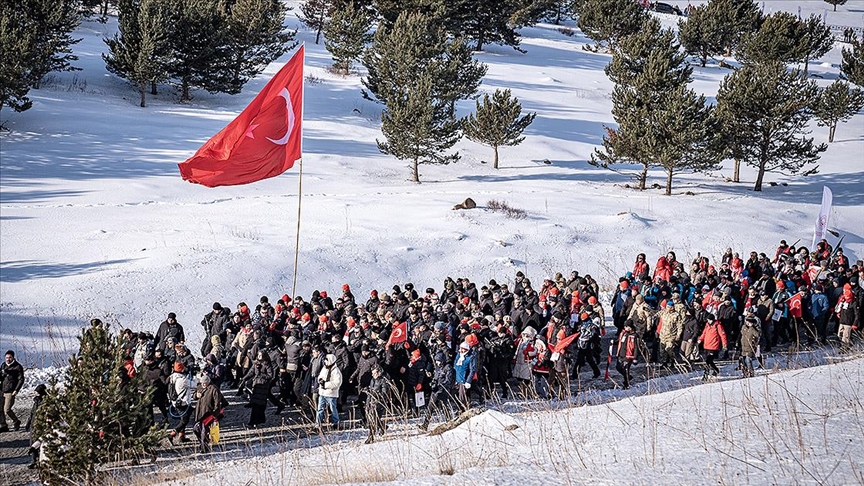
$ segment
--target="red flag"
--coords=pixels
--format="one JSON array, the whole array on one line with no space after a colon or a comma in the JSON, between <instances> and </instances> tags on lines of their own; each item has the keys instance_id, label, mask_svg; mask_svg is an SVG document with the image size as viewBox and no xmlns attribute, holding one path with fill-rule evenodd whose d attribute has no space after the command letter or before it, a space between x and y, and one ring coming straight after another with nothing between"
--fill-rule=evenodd
<instances>
[{"instance_id":1,"label":"red flag","mask_svg":"<svg viewBox=\"0 0 864 486\"><path fill-rule=\"evenodd\" d=\"M576 338L577 338L579 334L578 332L558 341L554 346L553 351L560 353L564 351L572 342Z\"/></svg>"},{"instance_id":2,"label":"red flag","mask_svg":"<svg viewBox=\"0 0 864 486\"><path fill-rule=\"evenodd\" d=\"M394 325L388 341L387 346L388 348L391 344L395 344L407 341L407 322L402 322Z\"/></svg>"},{"instance_id":3,"label":"red flag","mask_svg":"<svg viewBox=\"0 0 864 486\"><path fill-rule=\"evenodd\" d=\"M292 167L301 156L304 47L302 45L292 58L267 84L244 110L229 124L209 140L189 159L178 165L183 179L210 187L246 184L277 176Z\"/></svg>"}]
</instances>

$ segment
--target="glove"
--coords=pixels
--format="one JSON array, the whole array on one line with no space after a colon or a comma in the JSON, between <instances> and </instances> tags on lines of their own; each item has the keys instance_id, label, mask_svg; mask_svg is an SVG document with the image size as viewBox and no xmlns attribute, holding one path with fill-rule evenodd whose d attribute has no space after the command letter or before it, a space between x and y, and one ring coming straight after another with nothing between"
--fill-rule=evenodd
<instances>
[{"instance_id":1,"label":"glove","mask_svg":"<svg viewBox=\"0 0 864 486\"><path fill-rule=\"evenodd\" d=\"M858 326L852 326L852 330L857 330L858 328Z\"/></svg>"},{"instance_id":2,"label":"glove","mask_svg":"<svg viewBox=\"0 0 864 486\"><path fill-rule=\"evenodd\" d=\"M420 391L422 388L422 384L419 383L415 385L415 389L416 391Z\"/></svg>"},{"instance_id":3,"label":"glove","mask_svg":"<svg viewBox=\"0 0 864 486\"><path fill-rule=\"evenodd\" d=\"M464 386L466 390L471 388L471 384L469 383L465 383Z\"/></svg>"}]
</instances>

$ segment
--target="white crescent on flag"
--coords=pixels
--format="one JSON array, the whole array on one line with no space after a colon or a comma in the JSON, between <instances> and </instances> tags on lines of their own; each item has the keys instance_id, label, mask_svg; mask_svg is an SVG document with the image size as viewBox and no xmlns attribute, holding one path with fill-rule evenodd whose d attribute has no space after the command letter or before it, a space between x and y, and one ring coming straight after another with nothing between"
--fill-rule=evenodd
<instances>
[{"instance_id":1,"label":"white crescent on flag","mask_svg":"<svg viewBox=\"0 0 864 486\"><path fill-rule=\"evenodd\" d=\"M295 121L295 116L289 91L285 88L282 88L280 95L285 99L286 103L288 123L287 131L282 138L274 140L275 139L267 138L267 139L275 144L282 145L287 144L291 133L292 133Z\"/></svg>"}]
</instances>

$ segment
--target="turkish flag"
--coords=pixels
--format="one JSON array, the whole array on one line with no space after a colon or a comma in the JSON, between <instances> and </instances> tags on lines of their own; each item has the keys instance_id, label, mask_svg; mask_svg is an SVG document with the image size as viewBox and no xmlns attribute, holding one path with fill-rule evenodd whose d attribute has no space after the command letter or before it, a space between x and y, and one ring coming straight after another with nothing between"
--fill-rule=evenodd
<instances>
[{"instance_id":1,"label":"turkish flag","mask_svg":"<svg viewBox=\"0 0 864 486\"><path fill-rule=\"evenodd\" d=\"M247 184L276 176L291 168L301 157L304 46L301 46L291 59L267 84L244 110L229 124L209 140L189 159L177 165L184 180L212 187Z\"/></svg>"},{"instance_id":2,"label":"turkish flag","mask_svg":"<svg viewBox=\"0 0 864 486\"><path fill-rule=\"evenodd\" d=\"M789 311L793 318L800 318L803 316L802 307L802 295L799 293L797 293L788 300Z\"/></svg>"},{"instance_id":3,"label":"turkish flag","mask_svg":"<svg viewBox=\"0 0 864 486\"><path fill-rule=\"evenodd\" d=\"M388 340L387 347L393 344L404 342L407 340L407 322L401 322L403 323L398 323L393 326L390 336Z\"/></svg>"},{"instance_id":4,"label":"turkish flag","mask_svg":"<svg viewBox=\"0 0 864 486\"><path fill-rule=\"evenodd\" d=\"M557 342L554 346L553 351L556 352L561 353L571 344L574 339L578 337L579 333L577 332Z\"/></svg>"}]
</instances>

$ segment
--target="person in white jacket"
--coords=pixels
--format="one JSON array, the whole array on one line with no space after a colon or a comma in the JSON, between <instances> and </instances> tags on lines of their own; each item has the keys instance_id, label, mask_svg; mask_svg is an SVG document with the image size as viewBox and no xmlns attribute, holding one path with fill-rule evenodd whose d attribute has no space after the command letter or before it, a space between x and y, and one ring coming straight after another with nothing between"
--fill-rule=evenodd
<instances>
[{"instance_id":1,"label":"person in white jacket","mask_svg":"<svg viewBox=\"0 0 864 486\"><path fill-rule=\"evenodd\" d=\"M191 374L189 374L181 362L175 362L172 375L169 378L169 397L171 401L171 406L170 413L180 420L179 424L171 430L169 440L174 440L174 438L181 442L186 442L185 430L194 411L194 407L192 406L193 394L197 385Z\"/></svg>"},{"instance_id":2,"label":"person in white jacket","mask_svg":"<svg viewBox=\"0 0 864 486\"><path fill-rule=\"evenodd\" d=\"M325 413L325 408L329 407L330 411L330 420L334 426L338 426L340 422L337 406L337 402L342 381L342 375L336 363L336 356L332 354L326 354L324 361L323 366L318 376L318 394L317 415L315 424L320 427L324 421Z\"/></svg>"}]
</instances>

